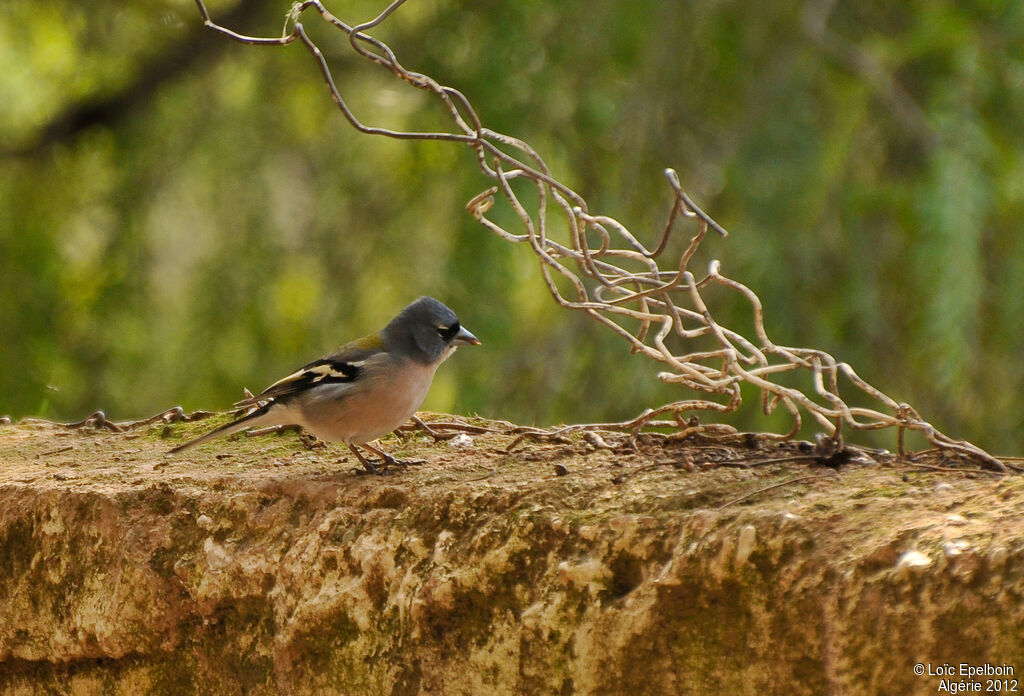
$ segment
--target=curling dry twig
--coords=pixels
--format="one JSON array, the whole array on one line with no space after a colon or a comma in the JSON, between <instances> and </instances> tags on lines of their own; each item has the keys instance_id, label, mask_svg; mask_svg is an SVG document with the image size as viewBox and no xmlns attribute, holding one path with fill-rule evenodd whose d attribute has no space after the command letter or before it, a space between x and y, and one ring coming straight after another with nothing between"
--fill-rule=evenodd
<instances>
[{"instance_id":1,"label":"curling dry twig","mask_svg":"<svg viewBox=\"0 0 1024 696\"><path fill-rule=\"evenodd\" d=\"M791 484L814 480L831 479L836 478L836 474L822 474L820 475L805 475L792 478L767 486L759 488L746 494L728 501L717 508L720 511L726 508L749 499L762 493Z\"/></svg>"}]
</instances>

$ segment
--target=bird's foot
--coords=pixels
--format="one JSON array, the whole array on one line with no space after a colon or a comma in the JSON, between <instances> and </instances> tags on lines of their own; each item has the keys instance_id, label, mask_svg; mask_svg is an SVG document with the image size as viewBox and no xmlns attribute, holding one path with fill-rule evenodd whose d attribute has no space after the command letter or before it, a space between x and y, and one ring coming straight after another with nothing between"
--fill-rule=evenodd
<instances>
[{"instance_id":1,"label":"bird's foot","mask_svg":"<svg viewBox=\"0 0 1024 696\"><path fill-rule=\"evenodd\" d=\"M400 467L404 469L412 465L418 465L426 463L426 460L420 459L414 459L406 460L398 459L386 453L381 452L381 464L385 467Z\"/></svg>"},{"instance_id":2,"label":"bird's foot","mask_svg":"<svg viewBox=\"0 0 1024 696\"><path fill-rule=\"evenodd\" d=\"M362 461L363 469L355 469L354 473L358 476L364 475L385 476L395 475L399 473L399 469L392 469L386 468L386 463L382 462L373 462L369 460Z\"/></svg>"},{"instance_id":3,"label":"bird's foot","mask_svg":"<svg viewBox=\"0 0 1024 696\"><path fill-rule=\"evenodd\" d=\"M300 430L299 435L299 439L301 443L306 449L310 450L324 448L326 447L326 443L322 440L314 435L303 430Z\"/></svg>"},{"instance_id":4,"label":"bird's foot","mask_svg":"<svg viewBox=\"0 0 1024 696\"><path fill-rule=\"evenodd\" d=\"M360 461L364 468L360 473L375 475L393 475L405 470L408 466L421 464L425 463L425 460L404 460L398 459L387 453L374 447L365 444L362 446L379 455L380 460L372 461L363 456L356 447L350 445L350 448Z\"/></svg>"}]
</instances>

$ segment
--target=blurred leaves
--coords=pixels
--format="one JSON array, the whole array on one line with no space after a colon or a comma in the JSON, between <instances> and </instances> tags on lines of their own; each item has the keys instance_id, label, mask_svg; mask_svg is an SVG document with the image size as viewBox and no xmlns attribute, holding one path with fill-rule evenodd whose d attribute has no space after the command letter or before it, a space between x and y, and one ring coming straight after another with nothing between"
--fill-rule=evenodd
<instances>
[{"instance_id":1,"label":"blurred leaves","mask_svg":"<svg viewBox=\"0 0 1024 696\"><path fill-rule=\"evenodd\" d=\"M451 144L401 142L358 135L342 121L305 51L241 46L204 31L191 1L131 0L125 3L0 1L0 413L72 419L101 407L112 417L135 418L180 402L187 408L219 408L357 334L376 329L415 295L432 294L451 304L486 345L462 352L441 371L427 406L538 423L626 418L649 406L686 396L653 379L656 369L595 323L561 312L548 297L531 254L488 235L463 208L485 185L468 152ZM733 235L706 246L765 301L767 327L779 343L821 348L853 364L859 373L945 430L997 451L1021 452L1024 415L1024 242L1018 231L1024 213L1024 5L1012 2L959 2L754 4L725 0L667 3L412 0L378 30L406 65L464 91L490 127L528 141L542 151L558 177L588 197L592 211L617 216L640 236L654 239L669 209L661 168L676 167L688 191ZM393 127L436 127L440 115L416 92L350 55L345 41L310 17L306 24L325 48L342 91L365 122ZM247 0L212 5L217 20L244 32L278 33L288 3ZM361 0L329 7L346 20L361 22L383 5ZM770 427L749 403L739 423L748 429ZM725 322L745 327L750 321L739 306Z\"/></svg>"}]
</instances>

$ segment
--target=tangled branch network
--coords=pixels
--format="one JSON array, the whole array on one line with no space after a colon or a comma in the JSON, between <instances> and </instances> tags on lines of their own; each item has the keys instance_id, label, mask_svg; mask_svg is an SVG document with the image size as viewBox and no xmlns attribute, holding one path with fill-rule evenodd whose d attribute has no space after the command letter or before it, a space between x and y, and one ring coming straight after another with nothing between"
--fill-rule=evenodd
<instances>
[{"instance_id":1,"label":"tangled branch network","mask_svg":"<svg viewBox=\"0 0 1024 696\"><path fill-rule=\"evenodd\" d=\"M541 156L526 142L486 128L463 93L404 67L389 46L367 33L394 13L406 0L396 0L373 20L350 26L331 13L319 0L306 0L291 7L281 37L245 36L213 22L203 0L195 0L206 26L238 42L277 47L300 41L314 59L334 101L351 126L363 133L399 139L448 141L463 144L475 152L478 166L495 184L471 200L467 208L481 224L505 240L528 245L540 262L541 274L553 298L563 307L583 312L627 340L632 350L668 367L657 376L663 381L689 388L705 396L672 402L643 412L636 419L613 426L635 431L647 426L670 426L689 432L720 433L724 426L704 425L683 415L695 411L731 412L740 408L742 383L759 389L762 412L769 414L781 405L793 418L789 432L767 436L784 440L796 436L806 415L812 417L834 444L841 444L841 429L868 430L896 428L901 454L906 430L920 432L938 449L978 462L990 470L1005 471L1005 464L973 444L948 437L920 417L910 405L896 401L861 379L851 366L820 350L780 346L770 339L764 327L762 302L750 288L722 274L719 261L711 261L706 274L696 274L688 267L708 233L728 234L685 194L673 169L664 171L673 196L669 217L655 247L648 247L615 218L590 213L583 197L553 177ZM434 95L450 117L450 131L399 131L365 125L355 116L340 91L324 55L300 21L309 11L346 35L353 51L411 86ZM712 286L735 292L749 304L755 322L750 338L718 322L704 298ZM499 196L512 208L522 227L514 233L487 216ZM678 260L665 258L673 232L687 221L695 231ZM841 383L868 396L875 408L849 406L839 391ZM809 376L812 387L802 389L778 383L780 375L802 371ZM670 348L669 343L694 346L696 338L711 345L707 349L689 353ZM557 240L550 235L549 208L560 225ZM526 203L523 188L532 193Z\"/></svg>"}]
</instances>

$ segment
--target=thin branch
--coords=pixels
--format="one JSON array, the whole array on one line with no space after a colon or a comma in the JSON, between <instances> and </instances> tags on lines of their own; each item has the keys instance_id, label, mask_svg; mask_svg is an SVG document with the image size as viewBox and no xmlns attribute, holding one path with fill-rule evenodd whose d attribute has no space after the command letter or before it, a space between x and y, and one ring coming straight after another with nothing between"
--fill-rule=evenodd
<instances>
[{"instance_id":1,"label":"thin branch","mask_svg":"<svg viewBox=\"0 0 1024 696\"><path fill-rule=\"evenodd\" d=\"M744 501L768 491L793 484L808 481L815 480L836 479L836 474L827 474L825 475L805 475L792 478L767 486L757 489L746 494L728 501L717 508L720 511L731 506Z\"/></svg>"}]
</instances>

